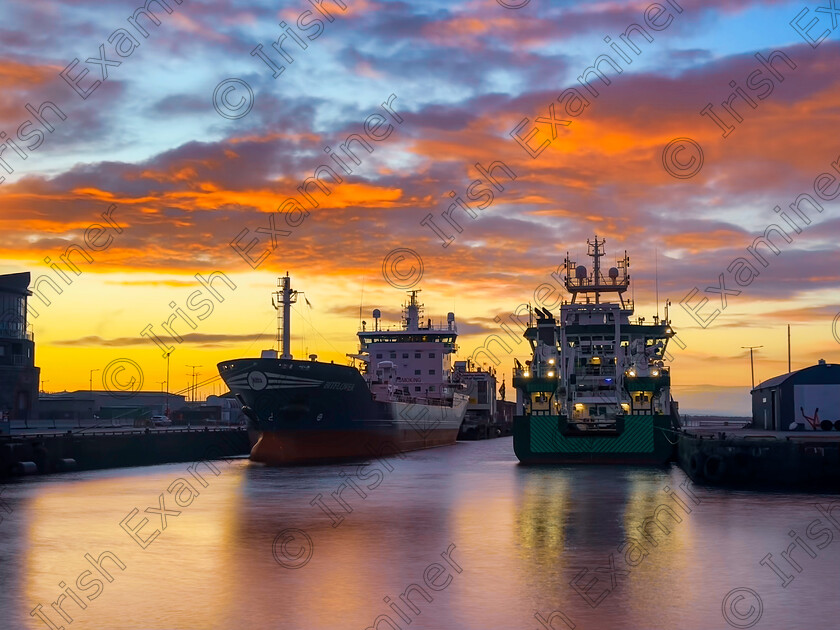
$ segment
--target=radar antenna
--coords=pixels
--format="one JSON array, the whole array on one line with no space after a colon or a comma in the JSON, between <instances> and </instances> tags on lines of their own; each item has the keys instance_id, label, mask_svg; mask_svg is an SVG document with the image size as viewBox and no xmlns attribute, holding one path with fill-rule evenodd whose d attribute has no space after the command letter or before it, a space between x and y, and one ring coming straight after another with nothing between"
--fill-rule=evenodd
<instances>
[{"instance_id":1,"label":"radar antenna","mask_svg":"<svg viewBox=\"0 0 840 630\"><path fill-rule=\"evenodd\" d=\"M587 240L588 250L587 255L593 258L592 274L588 274L586 267L582 265L578 266L569 257L568 251L566 257L566 275L564 281L565 287L572 295L572 303L576 303L578 293L595 293L595 304L600 303L601 294L607 292L614 292L618 293L623 307L624 303L623 294L629 286L630 277L627 271L629 267L629 258L625 250L624 258L617 261L617 267L611 267L608 271L609 281L601 274L601 257L605 255L604 245L605 239L598 239L596 234L594 241Z\"/></svg>"}]
</instances>

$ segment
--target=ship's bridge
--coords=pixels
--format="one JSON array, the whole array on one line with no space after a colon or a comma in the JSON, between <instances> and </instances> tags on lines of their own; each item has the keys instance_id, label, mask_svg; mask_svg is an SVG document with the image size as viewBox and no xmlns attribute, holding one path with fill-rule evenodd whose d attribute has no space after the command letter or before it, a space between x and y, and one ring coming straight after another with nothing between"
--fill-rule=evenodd
<instances>
[{"instance_id":1,"label":"ship's bridge","mask_svg":"<svg viewBox=\"0 0 840 630\"><path fill-rule=\"evenodd\" d=\"M417 295L420 290L411 290L409 294L409 301L404 305L402 327L395 329L383 329L380 325L381 312L378 308L373 310L374 328L371 332L367 330L367 322L362 321L361 330L357 333L360 341L360 352L368 352L371 346L381 344L441 344L445 354L456 352L457 348L455 343L457 336L457 330L454 313L448 313L446 324L434 325L431 319L423 320L423 306L419 303Z\"/></svg>"},{"instance_id":2,"label":"ship's bridge","mask_svg":"<svg viewBox=\"0 0 840 630\"><path fill-rule=\"evenodd\" d=\"M361 347L361 351L367 351L372 344L410 343L442 343L446 352L455 352L457 333L451 330L427 328L421 328L416 330L406 330L362 331L358 332Z\"/></svg>"}]
</instances>

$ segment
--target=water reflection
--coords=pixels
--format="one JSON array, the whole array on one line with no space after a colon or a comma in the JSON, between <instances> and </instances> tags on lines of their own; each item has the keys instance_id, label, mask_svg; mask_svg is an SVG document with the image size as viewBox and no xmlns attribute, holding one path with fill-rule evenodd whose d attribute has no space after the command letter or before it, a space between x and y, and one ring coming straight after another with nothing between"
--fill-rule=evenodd
<instances>
[{"instance_id":1,"label":"water reflection","mask_svg":"<svg viewBox=\"0 0 840 630\"><path fill-rule=\"evenodd\" d=\"M15 509L0 525L0 616L13 628L156 628L226 628L249 626L288 629L375 628L540 628L536 613L555 629L567 627L559 613L579 628L728 628L720 604L730 590L749 586L764 599L760 628L795 627L802 616L828 626L840 611L837 603L839 543L828 544L815 559L795 551L802 569L787 588L759 561L771 551L776 559L790 542L789 529L803 533L818 514L812 504L832 498L801 495L741 493L693 488L679 469L518 467L508 438L421 452L372 464L359 475L358 465L271 470L242 460L219 464L220 475L209 475L190 504L178 505L167 490L178 477L186 479L185 464L24 480L10 484L2 498ZM272 546L278 533L291 529L304 531L312 544L310 561L295 570L278 564ZM108 551L120 559L126 570L109 563L113 582L99 575L103 588L90 600L75 586L78 575L92 568L85 558ZM138 534L142 540L161 530L145 551L119 524L136 507L130 528L149 518ZM295 554L303 538L289 540L288 553ZM29 615L37 604L50 623ZM84 596L84 610L72 597ZM382 473L361 479L377 467Z\"/></svg>"},{"instance_id":2,"label":"water reflection","mask_svg":"<svg viewBox=\"0 0 840 630\"><path fill-rule=\"evenodd\" d=\"M21 574L23 598L30 609L40 602L52 623L80 628L99 627L126 628L200 624L212 625L229 603L229 590L222 579L232 563L236 549L226 544L237 529L237 501L240 476L227 470L209 478L189 507L176 507L165 490L185 471L180 467L158 467L123 476L114 473L106 478L57 481L42 486L25 508L23 516L27 564ZM140 532L149 545L144 550L118 525L134 508L140 512L134 523L149 519ZM70 593L97 577L103 586L83 594L78 601ZM84 556L95 559L103 557L104 574L99 572ZM32 619L30 627L48 627L47 621ZM185 606L186 601L201 600L201 606Z\"/></svg>"}]
</instances>

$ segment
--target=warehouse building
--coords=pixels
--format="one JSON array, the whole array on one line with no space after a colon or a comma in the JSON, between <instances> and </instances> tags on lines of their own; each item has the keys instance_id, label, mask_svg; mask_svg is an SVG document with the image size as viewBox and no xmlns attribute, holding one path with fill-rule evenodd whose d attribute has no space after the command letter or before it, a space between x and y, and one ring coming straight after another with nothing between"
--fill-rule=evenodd
<instances>
[{"instance_id":1,"label":"warehouse building","mask_svg":"<svg viewBox=\"0 0 840 630\"><path fill-rule=\"evenodd\" d=\"M828 363L821 358L817 365L812 366L772 378L758 385L752 392L753 428L781 431L796 430L840 430L840 365Z\"/></svg>"}]
</instances>

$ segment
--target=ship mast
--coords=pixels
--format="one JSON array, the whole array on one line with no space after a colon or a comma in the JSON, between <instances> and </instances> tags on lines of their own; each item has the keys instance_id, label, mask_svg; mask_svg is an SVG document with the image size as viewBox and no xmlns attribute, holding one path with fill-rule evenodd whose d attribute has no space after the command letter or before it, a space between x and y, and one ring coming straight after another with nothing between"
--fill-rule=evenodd
<instances>
[{"instance_id":1,"label":"ship mast","mask_svg":"<svg viewBox=\"0 0 840 630\"><path fill-rule=\"evenodd\" d=\"M422 305L418 303L417 295L420 291L420 289L408 291L410 298L408 303L405 308L405 326L406 330L417 330L421 328L420 323L420 318L422 315Z\"/></svg>"},{"instance_id":2,"label":"ship mast","mask_svg":"<svg viewBox=\"0 0 840 630\"><path fill-rule=\"evenodd\" d=\"M587 239L587 242L589 249L588 255L593 258L593 267L594 283L596 288L595 293L595 303L599 304L600 293L597 289L601 279L600 270L600 259L603 254L601 248L606 240L604 239L599 243L598 239L596 234L594 244Z\"/></svg>"},{"instance_id":3,"label":"ship mast","mask_svg":"<svg viewBox=\"0 0 840 630\"><path fill-rule=\"evenodd\" d=\"M617 261L617 267L611 267L608 271L608 280L602 276L600 258L605 255L604 245L605 239L598 239L596 234L594 242L587 239L588 250L587 255L593 258L592 273L588 274L586 267L582 265L578 266L570 258L567 251L565 264L567 272L564 281L566 288L572 295L571 303L575 304L579 293L585 294L594 293L595 304L600 304L600 294L611 292L618 293L623 308L625 304L623 294L629 286L629 275L627 271L629 267L629 258L625 250L624 258Z\"/></svg>"},{"instance_id":4,"label":"ship mast","mask_svg":"<svg viewBox=\"0 0 840 630\"><path fill-rule=\"evenodd\" d=\"M281 359L292 359L290 339L290 311L292 303L296 303L299 292L291 288L289 273L287 271L286 276L278 278L277 286L280 288L272 296L272 303L277 312L278 323L277 334L277 348Z\"/></svg>"}]
</instances>

